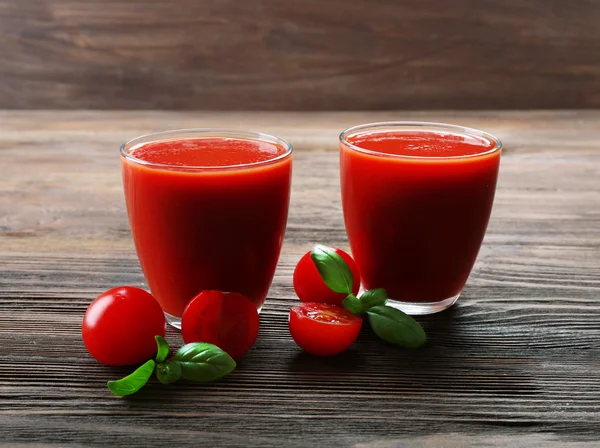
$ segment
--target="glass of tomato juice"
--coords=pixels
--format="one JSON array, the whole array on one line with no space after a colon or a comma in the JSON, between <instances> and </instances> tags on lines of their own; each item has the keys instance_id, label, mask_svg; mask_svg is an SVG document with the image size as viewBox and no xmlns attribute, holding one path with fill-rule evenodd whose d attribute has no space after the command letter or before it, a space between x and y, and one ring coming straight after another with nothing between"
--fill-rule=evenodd
<instances>
[{"instance_id":1,"label":"glass of tomato juice","mask_svg":"<svg viewBox=\"0 0 600 448\"><path fill-rule=\"evenodd\" d=\"M418 122L386 122L361 125L345 130L340 136L341 187L345 223L350 246L358 266L365 289L385 288L390 298L388 304L413 315L434 313L446 309L456 302L472 269L484 237L491 212L495 192L502 146L500 140L489 134L478 130L446 124Z\"/></svg>"},{"instance_id":2,"label":"glass of tomato juice","mask_svg":"<svg viewBox=\"0 0 600 448\"><path fill-rule=\"evenodd\" d=\"M170 324L179 328L181 316L188 302L203 290L216 290L241 293L250 299L260 311L273 278L283 239L288 213L292 165L292 146L283 139L261 133L202 129L191 129L164 132L142 136L129 141L121 147L122 176L131 231L140 263L151 292L160 304Z\"/></svg>"}]
</instances>

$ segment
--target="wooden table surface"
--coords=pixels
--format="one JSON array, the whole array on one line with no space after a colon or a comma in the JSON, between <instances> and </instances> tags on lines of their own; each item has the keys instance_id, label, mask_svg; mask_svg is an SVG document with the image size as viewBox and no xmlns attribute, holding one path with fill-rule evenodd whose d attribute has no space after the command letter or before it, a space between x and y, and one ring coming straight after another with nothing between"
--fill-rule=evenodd
<instances>
[{"instance_id":1,"label":"wooden table surface","mask_svg":"<svg viewBox=\"0 0 600 448\"><path fill-rule=\"evenodd\" d=\"M426 446L430 447L479 446L597 446L600 429L600 111L436 113L233 113L0 111L0 443L33 445L200 446ZM193 127L227 127L261 130L288 138L295 146L293 191L285 245L262 317L258 343L230 376L212 384L182 383L164 387L155 381L130 399L112 397L105 382L125 375L131 369L103 367L88 355L80 339L80 321L89 302L102 291L120 284L145 285L129 232L121 185L118 149L123 140L152 131ZM458 304L444 313L418 319L428 332L428 345L417 351L402 350L380 343L368 329L348 352L325 360L302 354L288 335L287 309L296 303L291 278L296 260L316 242L347 247L338 186L337 134L344 128L365 122L391 119L441 121L481 128L500 137L505 145L493 216L478 261ZM166 337L174 347L182 343L179 333L170 329Z\"/></svg>"}]
</instances>

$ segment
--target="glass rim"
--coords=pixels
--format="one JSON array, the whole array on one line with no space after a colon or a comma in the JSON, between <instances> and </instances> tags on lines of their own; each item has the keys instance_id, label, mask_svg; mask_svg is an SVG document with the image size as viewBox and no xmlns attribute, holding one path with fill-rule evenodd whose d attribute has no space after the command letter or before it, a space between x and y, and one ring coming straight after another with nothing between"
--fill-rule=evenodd
<instances>
[{"instance_id":1,"label":"glass rim","mask_svg":"<svg viewBox=\"0 0 600 448\"><path fill-rule=\"evenodd\" d=\"M127 141L120 146L120 153L123 158L134 163L149 167L160 168L166 168L170 170L192 171L196 170L200 171L215 170L233 170L247 168L253 168L270 164L287 158L293 153L293 145L284 139L273 135L255 131L249 131L229 129L213 128L185 128L158 132L140 135ZM270 143L285 149L283 153L269 159L255 162L226 165L209 166L203 165L174 165L166 163L151 162L133 156L129 151L141 145L155 142L191 138L195 137L204 138L212 137L217 138L235 138Z\"/></svg>"},{"instance_id":2,"label":"glass rim","mask_svg":"<svg viewBox=\"0 0 600 448\"><path fill-rule=\"evenodd\" d=\"M364 153L384 157L403 159L421 159L425 160L430 159L459 159L479 157L499 151L503 148L501 140L490 133L473 128L462 126L437 122L415 121L388 121L363 124L348 128L341 132L339 136L339 141L350 149ZM419 128L423 130L428 130L437 131L444 130L455 134L469 136L474 136L486 139L494 145L493 147L484 151L471 154L452 156L432 156L395 154L385 153L364 148L351 143L346 139L352 134L358 134L362 131L366 131L371 130L376 131L383 128L397 128L401 129L410 127Z\"/></svg>"}]
</instances>

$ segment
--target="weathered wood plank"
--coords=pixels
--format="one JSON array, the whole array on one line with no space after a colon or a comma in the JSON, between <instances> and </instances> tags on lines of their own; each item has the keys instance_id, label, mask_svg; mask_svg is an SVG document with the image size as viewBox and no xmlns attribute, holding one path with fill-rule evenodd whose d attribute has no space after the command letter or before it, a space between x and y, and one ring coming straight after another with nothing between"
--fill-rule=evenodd
<instances>
[{"instance_id":1,"label":"weathered wood plank","mask_svg":"<svg viewBox=\"0 0 600 448\"><path fill-rule=\"evenodd\" d=\"M564 446L595 446L600 415L600 147L597 131L600 112L368 113L277 113L49 112L0 112L0 438L4 443L147 446L155 443L245 446L423 446ZM126 139L152 130L198 126L260 129L286 137L296 145L292 202L284 250L263 315L259 341L231 376L209 385L185 384L164 387L154 383L132 399L113 399L104 383L128 371L106 367L89 358L80 340L80 322L87 303L100 292L118 284L144 285L128 229L120 181L117 146ZM315 242L346 246L338 184L337 135L343 128L362 122L390 119L423 119L460 123L485 129L502 137L506 146L492 221L478 263L457 306L445 313L420 319L429 334L429 344L420 351L403 351L381 344L367 329L349 352L325 361L301 354L287 333L287 310L295 300L290 280L296 260ZM175 346L182 342L178 333L170 329L167 338Z\"/></svg>"},{"instance_id":2,"label":"weathered wood plank","mask_svg":"<svg viewBox=\"0 0 600 448\"><path fill-rule=\"evenodd\" d=\"M0 47L4 51L0 68L0 107L27 109L134 109L309 110L586 108L600 106L600 4L595 0L511 0L499 1L465 0L451 4L443 0L286 1L266 0L227 1L95 0L0 0Z\"/></svg>"}]
</instances>

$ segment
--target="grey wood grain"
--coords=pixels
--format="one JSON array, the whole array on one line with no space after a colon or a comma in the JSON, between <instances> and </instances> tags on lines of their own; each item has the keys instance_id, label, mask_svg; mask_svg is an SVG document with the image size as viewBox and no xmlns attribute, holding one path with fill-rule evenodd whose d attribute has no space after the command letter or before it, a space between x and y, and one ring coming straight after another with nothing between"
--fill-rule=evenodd
<instances>
[{"instance_id":1,"label":"grey wood grain","mask_svg":"<svg viewBox=\"0 0 600 448\"><path fill-rule=\"evenodd\" d=\"M327 0L256 0L234 1L212 0L0 0L0 108L33 109L136 109L307 110L595 108L600 107L600 3L596 0L463 0L450 3L443 0Z\"/></svg>"},{"instance_id":2,"label":"grey wood grain","mask_svg":"<svg viewBox=\"0 0 600 448\"><path fill-rule=\"evenodd\" d=\"M598 135L599 111L527 112L234 113L0 111L0 441L6 445L141 446L155 445L260 446L442 446L596 446L600 417L600 142ZM80 321L89 302L103 290L122 284L145 286L128 229L120 180L118 147L125 139L152 131L195 126L259 129L282 136L295 143L294 178L289 224L281 260L263 313L259 340L234 373L217 383L162 386L155 381L131 399L112 398L105 381L125 375L129 369L104 367L89 357L80 339ZM335 358L319 359L300 353L287 332L287 311L296 302L290 278L296 261L315 241L347 248L338 187L337 133L346 127L363 122L393 119L421 119L459 123L484 129L499 136L505 143L496 203L484 246L461 299L453 309L436 316L420 318L430 342L419 351L403 351L380 343L367 328L349 351ZM181 344L180 334L171 329L166 337L173 346Z\"/></svg>"}]
</instances>

